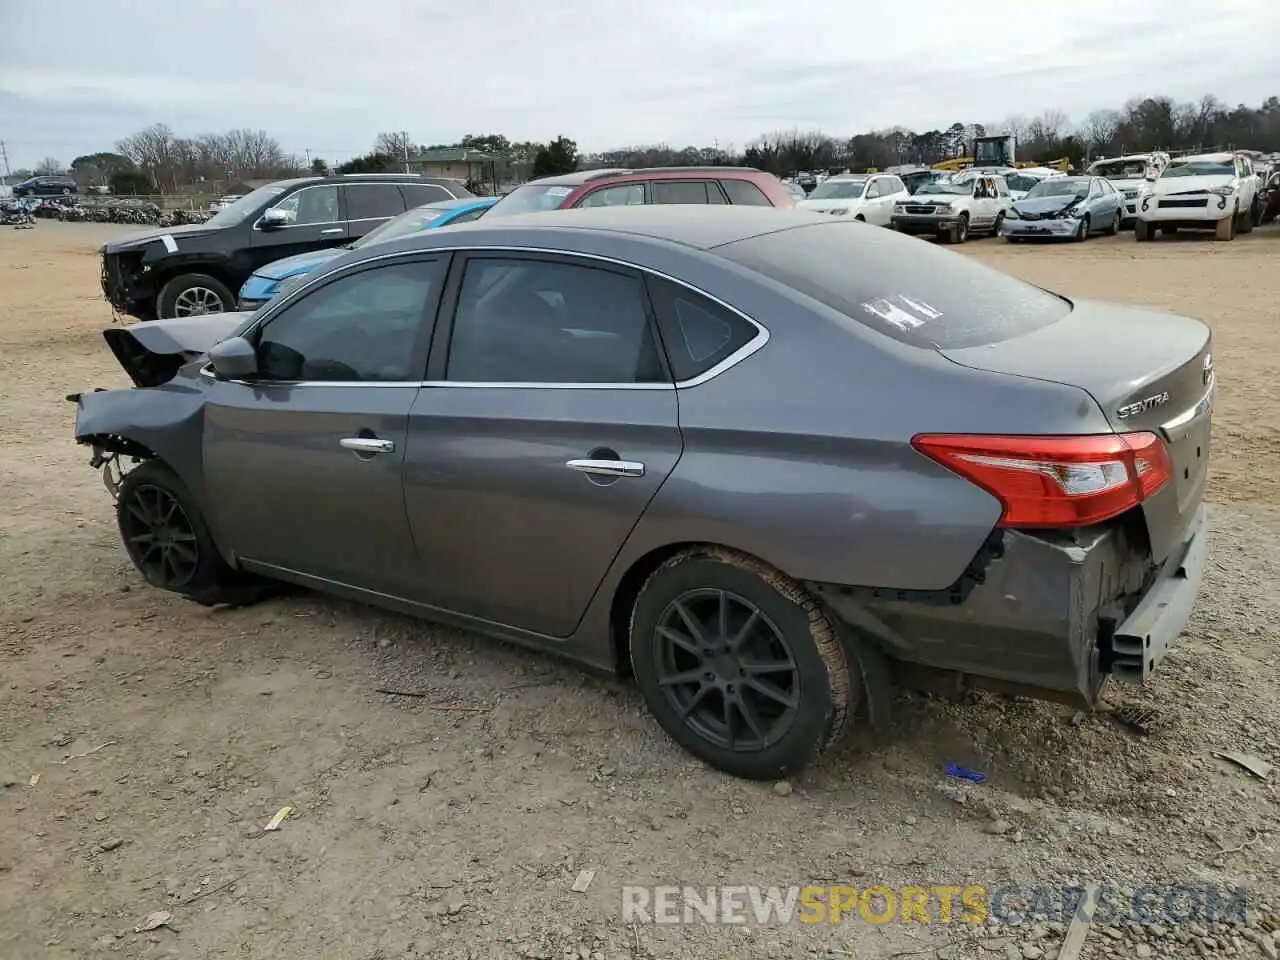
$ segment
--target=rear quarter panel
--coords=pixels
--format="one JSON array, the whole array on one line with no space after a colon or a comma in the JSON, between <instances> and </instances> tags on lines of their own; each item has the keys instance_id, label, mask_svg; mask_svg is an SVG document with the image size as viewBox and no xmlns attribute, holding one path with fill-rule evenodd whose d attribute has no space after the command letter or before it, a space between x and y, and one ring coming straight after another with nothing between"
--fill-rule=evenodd
<instances>
[{"instance_id":1,"label":"rear quarter panel","mask_svg":"<svg viewBox=\"0 0 1280 960\"><path fill-rule=\"evenodd\" d=\"M902 345L801 295L720 260L680 275L707 293L742 308L770 331L765 347L710 381L678 391L684 454L633 533L618 562L625 564L673 542L712 542L743 550L802 580L897 589L940 590L955 583L998 522L1001 507L992 496L914 451L909 442L916 433L1066 433L1110 431L1096 403L1078 388L965 369L933 351Z\"/></svg>"}]
</instances>

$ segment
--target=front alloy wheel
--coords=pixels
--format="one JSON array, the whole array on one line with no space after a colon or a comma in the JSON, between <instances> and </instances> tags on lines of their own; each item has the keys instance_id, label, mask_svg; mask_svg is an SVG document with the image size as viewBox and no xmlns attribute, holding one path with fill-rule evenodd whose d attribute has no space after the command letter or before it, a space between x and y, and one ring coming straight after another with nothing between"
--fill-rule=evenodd
<instances>
[{"instance_id":1,"label":"front alloy wheel","mask_svg":"<svg viewBox=\"0 0 1280 960\"><path fill-rule=\"evenodd\" d=\"M200 568L200 543L192 522L178 500L169 490L155 484L142 483L130 486L119 505L121 535L131 559L149 583L159 588L178 591L190 584Z\"/></svg>"}]
</instances>

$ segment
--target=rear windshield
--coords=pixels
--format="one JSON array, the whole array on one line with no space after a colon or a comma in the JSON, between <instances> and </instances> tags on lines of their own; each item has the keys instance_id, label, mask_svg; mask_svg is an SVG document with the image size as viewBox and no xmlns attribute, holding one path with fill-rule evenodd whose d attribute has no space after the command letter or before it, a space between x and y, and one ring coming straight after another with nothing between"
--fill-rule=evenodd
<instances>
[{"instance_id":1,"label":"rear windshield","mask_svg":"<svg viewBox=\"0 0 1280 960\"><path fill-rule=\"evenodd\" d=\"M489 218L521 213L540 212L559 209L575 188L570 185L558 184L541 184L534 182L519 187L499 200L485 216Z\"/></svg>"},{"instance_id":2,"label":"rear windshield","mask_svg":"<svg viewBox=\"0 0 1280 960\"><path fill-rule=\"evenodd\" d=\"M856 222L832 222L777 231L717 247L715 253L784 284L891 338L916 347L947 350L997 343L1046 327L1071 313L1071 302L951 251L891 231L871 230Z\"/></svg>"}]
</instances>

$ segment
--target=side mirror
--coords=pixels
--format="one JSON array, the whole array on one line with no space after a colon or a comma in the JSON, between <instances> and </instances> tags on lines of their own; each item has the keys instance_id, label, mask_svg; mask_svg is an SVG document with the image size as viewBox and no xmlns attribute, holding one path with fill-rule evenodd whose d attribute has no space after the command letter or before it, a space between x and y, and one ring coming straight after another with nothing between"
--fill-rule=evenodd
<instances>
[{"instance_id":1,"label":"side mirror","mask_svg":"<svg viewBox=\"0 0 1280 960\"><path fill-rule=\"evenodd\" d=\"M259 222L259 226L265 230L277 229L285 226L290 222L287 213L283 210L276 208L271 208L264 212Z\"/></svg>"},{"instance_id":2,"label":"side mirror","mask_svg":"<svg viewBox=\"0 0 1280 960\"><path fill-rule=\"evenodd\" d=\"M256 351L253 345L243 337L236 336L226 339L214 345L209 351L209 359L215 374L219 379L234 380L248 379L256 376L258 369L258 360Z\"/></svg>"}]
</instances>

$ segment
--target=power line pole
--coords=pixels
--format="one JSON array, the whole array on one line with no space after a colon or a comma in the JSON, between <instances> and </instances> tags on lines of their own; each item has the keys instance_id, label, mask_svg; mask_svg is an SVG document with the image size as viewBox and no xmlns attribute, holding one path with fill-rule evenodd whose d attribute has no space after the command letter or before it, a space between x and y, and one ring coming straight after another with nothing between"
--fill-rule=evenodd
<instances>
[{"instance_id":1,"label":"power line pole","mask_svg":"<svg viewBox=\"0 0 1280 960\"><path fill-rule=\"evenodd\" d=\"M0 160L2 160L4 165L5 177L8 178L12 176L11 170L7 153L6 145L4 141L0 140Z\"/></svg>"},{"instance_id":2,"label":"power line pole","mask_svg":"<svg viewBox=\"0 0 1280 960\"><path fill-rule=\"evenodd\" d=\"M401 131L402 140L404 168L406 174L410 173L409 156L409 141L407 131Z\"/></svg>"}]
</instances>

